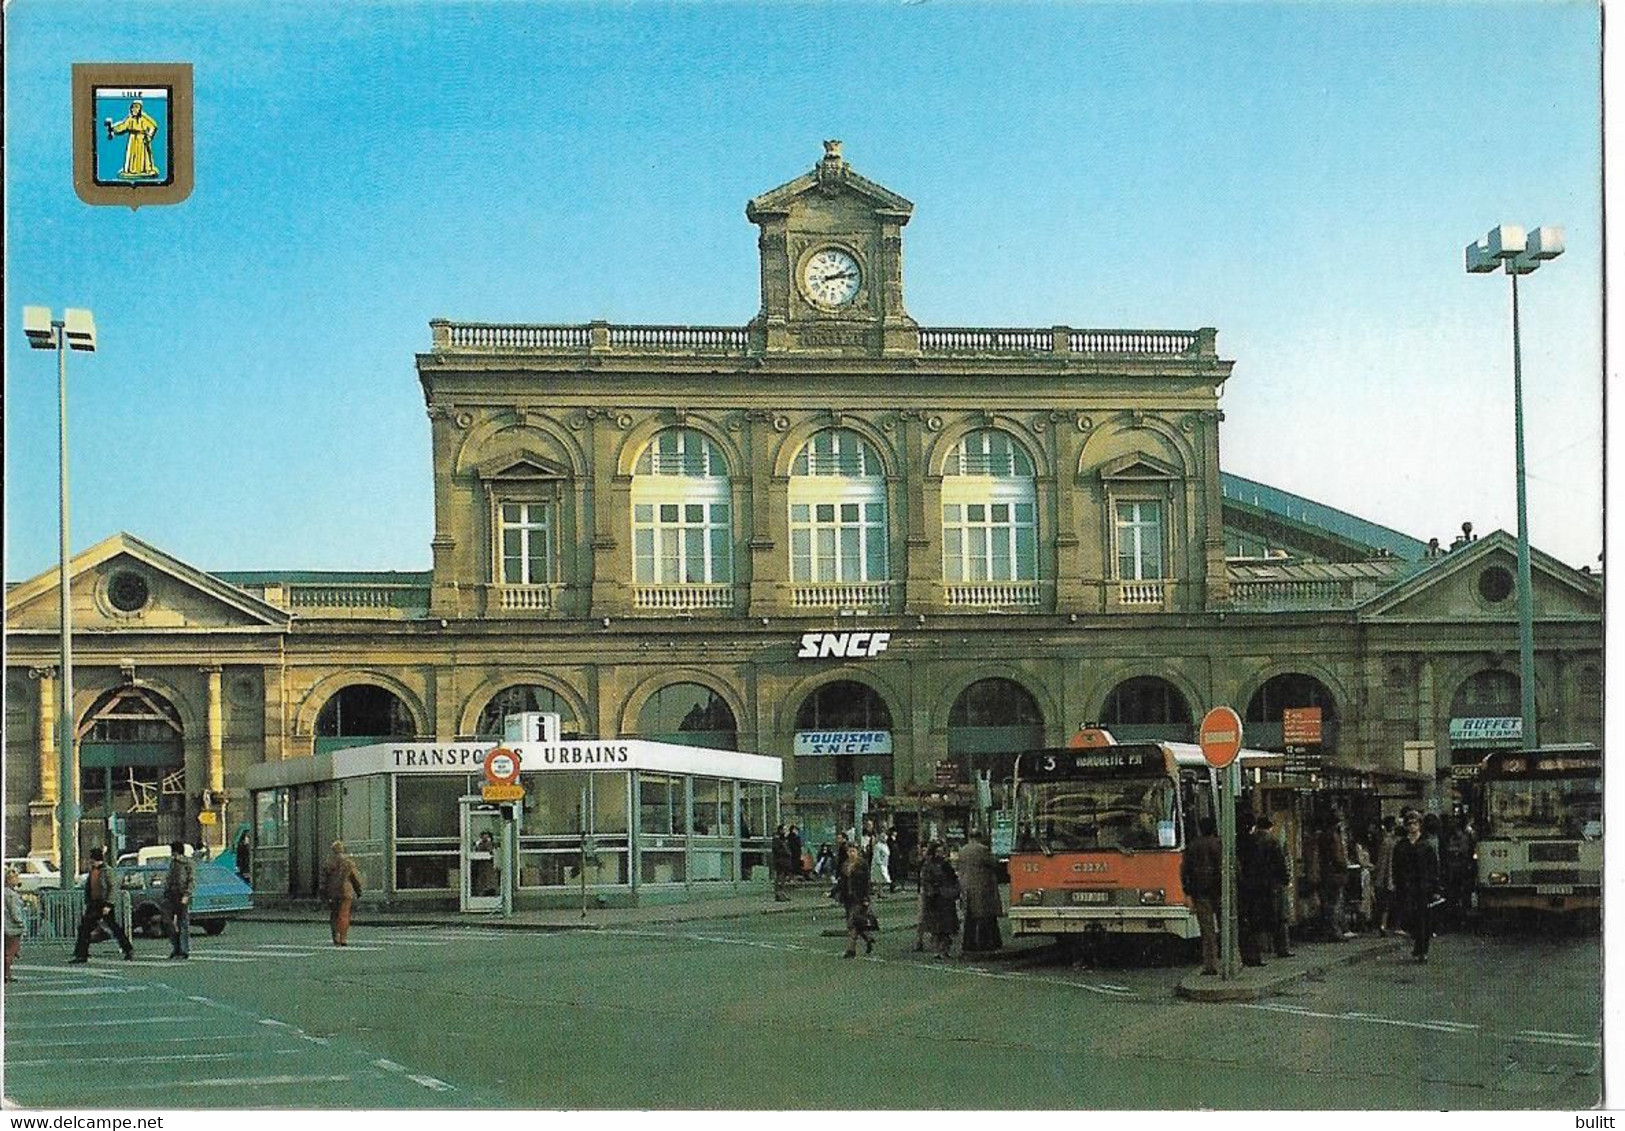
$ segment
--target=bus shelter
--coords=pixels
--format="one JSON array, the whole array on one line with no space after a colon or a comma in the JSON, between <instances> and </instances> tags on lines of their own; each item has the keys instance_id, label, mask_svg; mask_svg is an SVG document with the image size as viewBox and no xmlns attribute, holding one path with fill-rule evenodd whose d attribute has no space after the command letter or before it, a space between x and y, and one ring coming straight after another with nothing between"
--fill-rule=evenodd
<instances>
[{"instance_id":1,"label":"bus shelter","mask_svg":"<svg viewBox=\"0 0 1625 1131\"><path fill-rule=\"evenodd\" d=\"M521 799L485 800L484 760L494 743L409 742L369 745L249 768L247 780L253 811L252 882L261 903L318 897L321 874L332 840L342 839L361 871L368 895L387 904L483 911L594 905L625 906L711 897L769 887L770 837L778 818L782 762L776 757L631 739L503 743L519 755Z\"/></svg>"}]
</instances>

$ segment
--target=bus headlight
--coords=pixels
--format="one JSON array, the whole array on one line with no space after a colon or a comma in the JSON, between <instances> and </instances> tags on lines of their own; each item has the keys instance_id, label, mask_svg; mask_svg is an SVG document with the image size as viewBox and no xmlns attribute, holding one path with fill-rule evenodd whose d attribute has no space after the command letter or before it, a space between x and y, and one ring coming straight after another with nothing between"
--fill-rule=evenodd
<instances>
[{"instance_id":1,"label":"bus headlight","mask_svg":"<svg viewBox=\"0 0 1625 1131\"><path fill-rule=\"evenodd\" d=\"M1490 872L1487 878L1487 882L1491 885L1505 885L1510 882L1510 878L1507 872Z\"/></svg>"},{"instance_id":2,"label":"bus headlight","mask_svg":"<svg viewBox=\"0 0 1625 1131\"><path fill-rule=\"evenodd\" d=\"M1043 889L1030 889L1022 892L1020 897L1021 903L1031 905L1043 904L1044 893Z\"/></svg>"},{"instance_id":3,"label":"bus headlight","mask_svg":"<svg viewBox=\"0 0 1625 1131\"><path fill-rule=\"evenodd\" d=\"M1164 889L1144 889L1140 891L1140 903L1143 905L1162 905L1165 901L1165 893Z\"/></svg>"}]
</instances>

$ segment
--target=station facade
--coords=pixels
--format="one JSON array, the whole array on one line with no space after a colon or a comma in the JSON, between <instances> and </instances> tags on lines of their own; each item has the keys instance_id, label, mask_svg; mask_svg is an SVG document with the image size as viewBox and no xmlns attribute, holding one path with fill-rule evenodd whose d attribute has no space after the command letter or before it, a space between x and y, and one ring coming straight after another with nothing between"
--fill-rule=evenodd
<instances>
[{"instance_id":1,"label":"station facade","mask_svg":"<svg viewBox=\"0 0 1625 1131\"><path fill-rule=\"evenodd\" d=\"M1448 804L1450 779L1495 745L1519 742L1515 543L1504 531L1432 545L1281 489L1221 472L1219 395L1235 363L1220 356L1216 331L921 326L905 311L903 235L914 205L855 172L832 142L811 171L748 202L760 257L760 314L745 327L435 322L416 366L429 418L434 492L432 570L397 573L206 572L122 533L74 558L75 719L89 841L108 816L128 842L220 837L249 822L248 769L394 740L495 740L507 713L557 712L567 738L624 738L752 752L783 759L782 807L818 837L847 822L859 793L895 808L1005 772L1015 751L1063 743L1083 724L1105 725L1120 737L1189 740L1208 706L1233 705L1254 748L1288 746L1287 712L1318 708L1319 730L1305 765L1424 775ZM55 570L7 588L6 854L55 849L57 584ZM1602 579L1534 551L1539 738L1543 741L1601 741Z\"/></svg>"}]
</instances>

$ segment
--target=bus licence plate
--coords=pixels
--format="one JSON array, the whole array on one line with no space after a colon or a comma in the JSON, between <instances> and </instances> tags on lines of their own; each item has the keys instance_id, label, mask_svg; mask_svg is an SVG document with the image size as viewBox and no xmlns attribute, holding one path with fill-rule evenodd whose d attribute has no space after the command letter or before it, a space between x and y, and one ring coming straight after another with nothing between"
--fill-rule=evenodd
<instances>
[{"instance_id":1,"label":"bus licence plate","mask_svg":"<svg viewBox=\"0 0 1625 1131\"><path fill-rule=\"evenodd\" d=\"M1075 891L1070 894L1073 903L1105 903L1109 901L1110 893L1106 891Z\"/></svg>"},{"instance_id":2,"label":"bus licence plate","mask_svg":"<svg viewBox=\"0 0 1625 1131\"><path fill-rule=\"evenodd\" d=\"M1571 885L1537 885L1536 892L1539 895L1573 895L1575 888Z\"/></svg>"}]
</instances>

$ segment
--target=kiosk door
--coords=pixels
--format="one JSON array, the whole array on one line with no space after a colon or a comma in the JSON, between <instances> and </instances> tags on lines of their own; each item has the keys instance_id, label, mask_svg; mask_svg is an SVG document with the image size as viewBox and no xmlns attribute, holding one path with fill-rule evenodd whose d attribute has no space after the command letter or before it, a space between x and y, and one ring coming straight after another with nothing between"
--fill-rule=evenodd
<instances>
[{"instance_id":1,"label":"kiosk door","mask_svg":"<svg viewBox=\"0 0 1625 1131\"><path fill-rule=\"evenodd\" d=\"M504 819L499 805L485 802L476 795L460 799L461 852L460 857L460 909L465 912L502 912L512 908L512 876L510 840L512 822Z\"/></svg>"}]
</instances>

